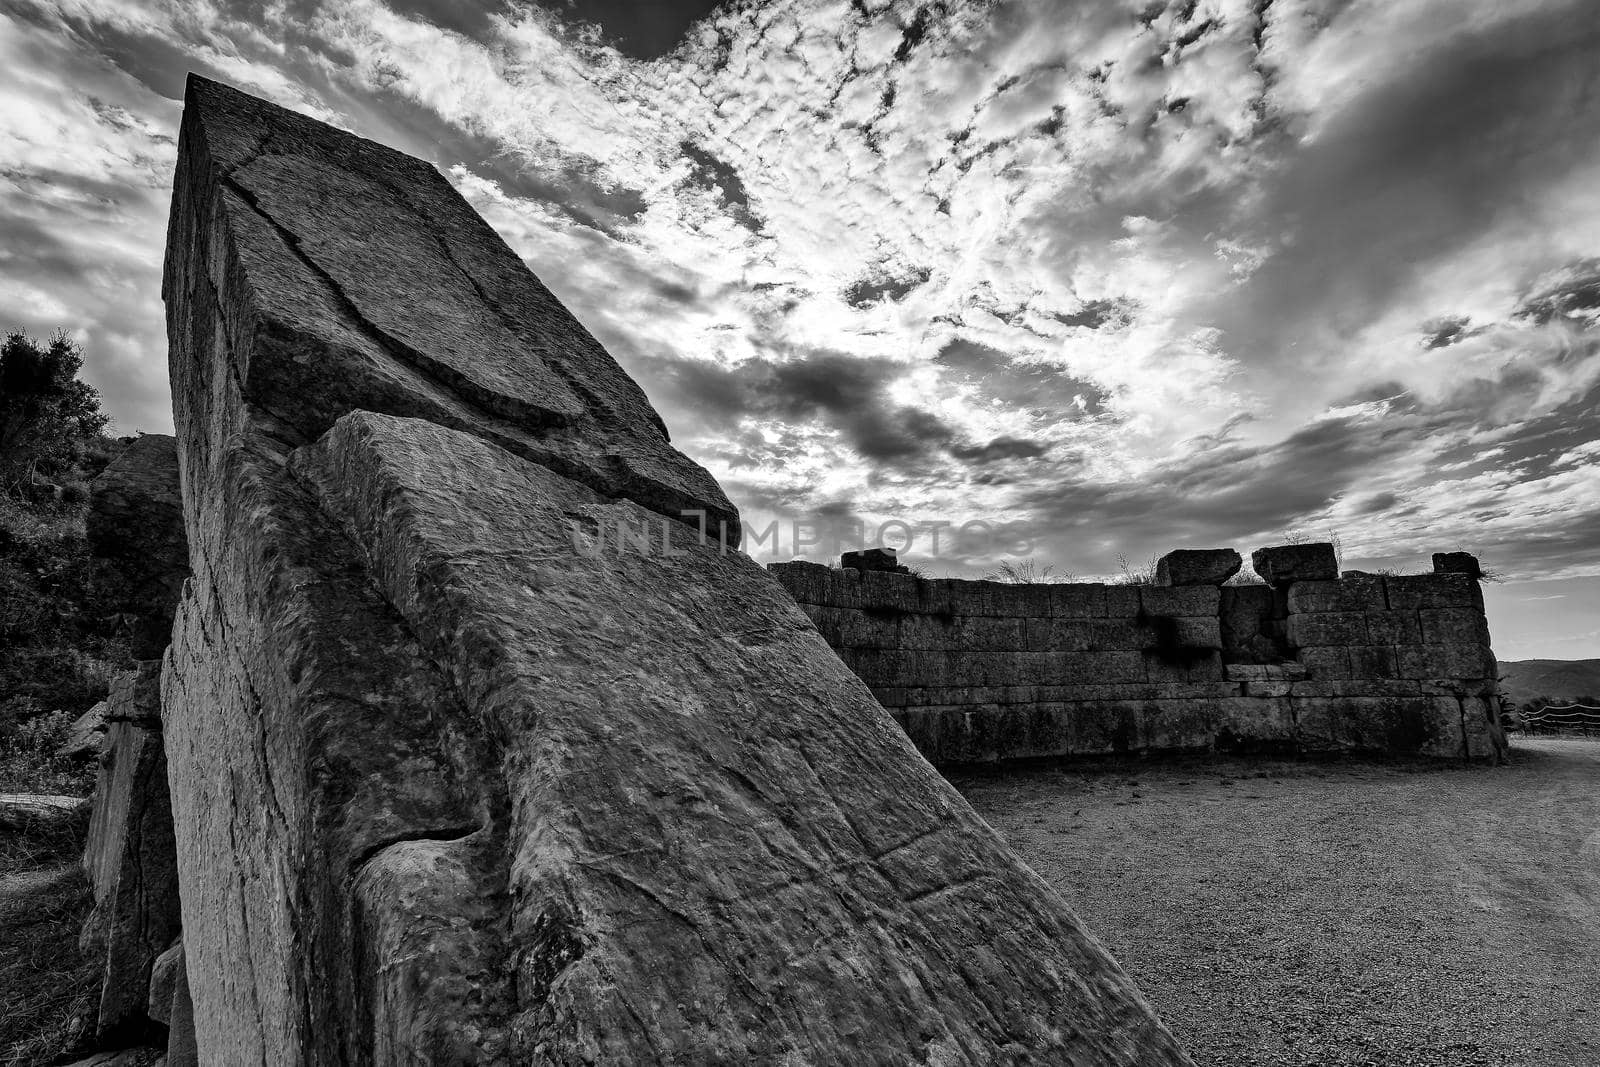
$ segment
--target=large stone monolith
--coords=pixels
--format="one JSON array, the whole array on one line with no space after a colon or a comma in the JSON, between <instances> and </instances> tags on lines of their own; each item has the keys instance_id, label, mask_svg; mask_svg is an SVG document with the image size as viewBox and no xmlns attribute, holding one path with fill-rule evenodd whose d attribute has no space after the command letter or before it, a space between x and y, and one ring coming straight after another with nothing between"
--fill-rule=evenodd
<instances>
[{"instance_id":1,"label":"large stone monolith","mask_svg":"<svg viewBox=\"0 0 1600 1067\"><path fill-rule=\"evenodd\" d=\"M713 536L738 518L711 477L673 448L640 390L430 166L201 79L190 79L180 146L165 287L193 578L181 606L163 690L182 893L185 962L200 1063L1175 1064L1188 1062L1121 971L1055 896L935 773L768 574ZM711 539L677 516L703 511Z\"/></svg>"}]
</instances>

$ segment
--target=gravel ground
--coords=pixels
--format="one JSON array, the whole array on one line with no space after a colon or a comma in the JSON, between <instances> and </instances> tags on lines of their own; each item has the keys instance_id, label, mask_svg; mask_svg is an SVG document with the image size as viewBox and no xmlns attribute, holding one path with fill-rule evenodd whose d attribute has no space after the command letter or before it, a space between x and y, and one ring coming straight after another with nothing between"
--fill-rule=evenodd
<instances>
[{"instance_id":1,"label":"gravel ground","mask_svg":"<svg viewBox=\"0 0 1600 1067\"><path fill-rule=\"evenodd\" d=\"M1471 768L1385 763L1251 763L1223 761L1042 766L954 776L955 784L1044 878L1058 888L1135 979L1199 1064L1232 1067L1371 1065L1597 1067L1600 1057L1600 741L1518 740L1509 767Z\"/></svg>"}]
</instances>

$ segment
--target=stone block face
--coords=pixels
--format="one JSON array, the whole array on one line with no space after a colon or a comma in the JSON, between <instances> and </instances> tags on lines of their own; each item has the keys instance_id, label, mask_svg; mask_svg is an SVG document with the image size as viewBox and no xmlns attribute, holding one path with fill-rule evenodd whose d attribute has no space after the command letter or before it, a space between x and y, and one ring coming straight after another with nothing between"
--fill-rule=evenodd
<instances>
[{"instance_id":1,"label":"stone block face","mask_svg":"<svg viewBox=\"0 0 1600 1067\"><path fill-rule=\"evenodd\" d=\"M1351 664L1350 673L1353 679L1372 680L1384 680L1401 678L1397 646L1373 644L1364 646L1353 646L1348 650Z\"/></svg>"},{"instance_id":2,"label":"stone block face","mask_svg":"<svg viewBox=\"0 0 1600 1067\"><path fill-rule=\"evenodd\" d=\"M1106 617L1111 618L1125 618L1136 617L1141 611L1141 587L1133 585L1111 585L1105 587Z\"/></svg>"},{"instance_id":3,"label":"stone block face","mask_svg":"<svg viewBox=\"0 0 1600 1067\"><path fill-rule=\"evenodd\" d=\"M1352 670L1349 648L1340 644L1336 646L1309 646L1298 649L1295 660L1307 669L1311 678L1345 678L1350 677Z\"/></svg>"},{"instance_id":4,"label":"stone block face","mask_svg":"<svg viewBox=\"0 0 1600 1067\"><path fill-rule=\"evenodd\" d=\"M1265 663L1283 658L1285 651L1264 632L1263 626L1272 618L1274 607L1274 591L1265 585L1227 586L1221 590L1219 610L1219 627L1224 655L1231 662Z\"/></svg>"},{"instance_id":5,"label":"stone block face","mask_svg":"<svg viewBox=\"0 0 1600 1067\"><path fill-rule=\"evenodd\" d=\"M909 575L910 570L899 563L896 550L884 548L870 548L863 550L843 553L840 562L843 568L864 571L884 571Z\"/></svg>"},{"instance_id":6,"label":"stone block face","mask_svg":"<svg viewBox=\"0 0 1600 1067\"><path fill-rule=\"evenodd\" d=\"M194 562L162 680L182 897L184 960L200 1063L392 1063L424 1051L430 1062L724 1062L910 1060L950 1047L972 1059L1158 1065L1188 1062L1126 978L1059 899L939 777L778 584L745 557L702 543L690 525L662 522L663 552L597 551L604 531L650 525L691 505L737 534L737 516L708 475L672 449L642 393L430 167L195 78L186 103L165 281L189 549ZM974 754L1015 751L1039 731L1035 717L1004 704L931 715L934 746ZM865 571L853 579L793 571L835 609L916 611L927 592L907 576ZM936 650L859 649L851 653L906 678L965 673ZM815 872L850 870L849 902ZM893 930L860 920L893 913Z\"/></svg>"},{"instance_id":7,"label":"stone block face","mask_svg":"<svg viewBox=\"0 0 1600 1067\"><path fill-rule=\"evenodd\" d=\"M1412 611L1379 611L1368 613L1367 622L1369 638L1373 644L1398 645L1423 644L1423 635L1418 612Z\"/></svg>"},{"instance_id":8,"label":"stone block face","mask_svg":"<svg viewBox=\"0 0 1600 1067\"><path fill-rule=\"evenodd\" d=\"M1339 577L1337 558L1333 545L1329 543L1309 543L1305 544L1277 546L1259 549L1252 553L1252 565L1257 575L1270 585L1284 585L1292 582L1333 580Z\"/></svg>"},{"instance_id":9,"label":"stone block face","mask_svg":"<svg viewBox=\"0 0 1600 1067\"><path fill-rule=\"evenodd\" d=\"M1435 573L1454 573L1463 574L1475 580L1481 578L1482 572L1478 558L1471 553L1463 552L1447 552L1432 554L1432 565Z\"/></svg>"},{"instance_id":10,"label":"stone block face","mask_svg":"<svg viewBox=\"0 0 1600 1067\"><path fill-rule=\"evenodd\" d=\"M1353 574L1347 574L1337 580L1318 580L1296 581L1286 590L1286 606L1289 614L1322 612L1380 612L1388 609L1382 578Z\"/></svg>"},{"instance_id":11,"label":"stone block face","mask_svg":"<svg viewBox=\"0 0 1600 1067\"><path fill-rule=\"evenodd\" d=\"M1107 599L1108 590L1104 584L1092 583L1064 583L1047 586L1051 617L1059 618L1095 618L1104 617L1108 614Z\"/></svg>"},{"instance_id":12,"label":"stone block face","mask_svg":"<svg viewBox=\"0 0 1600 1067\"><path fill-rule=\"evenodd\" d=\"M1470 608L1431 608L1418 610L1417 614L1421 632L1421 644L1488 644L1488 631L1485 617L1481 612Z\"/></svg>"},{"instance_id":13,"label":"stone block face","mask_svg":"<svg viewBox=\"0 0 1600 1067\"><path fill-rule=\"evenodd\" d=\"M1228 579L1239 572L1242 566L1242 559L1236 550L1230 548L1195 550L1183 549L1171 551L1157 561L1156 584L1160 586L1220 586Z\"/></svg>"},{"instance_id":14,"label":"stone block face","mask_svg":"<svg viewBox=\"0 0 1600 1067\"><path fill-rule=\"evenodd\" d=\"M1290 645L1297 648L1308 646L1341 646L1362 645L1369 643L1366 613L1352 612L1325 612L1290 616L1287 621L1287 637Z\"/></svg>"},{"instance_id":15,"label":"stone block face","mask_svg":"<svg viewBox=\"0 0 1600 1067\"><path fill-rule=\"evenodd\" d=\"M1386 576L1384 580L1389 608L1393 610L1408 610L1446 608L1469 608L1481 611L1483 607L1481 589L1475 580L1464 574L1443 573L1416 575Z\"/></svg>"},{"instance_id":16,"label":"stone block face","mask_svg":"<svg viewBox=\"0 0 1600 1067\"><path fill-rule=\"evenodd\" d=\"M1215 586L1200 586L1170 587L1154 586L1132 587L1138 590L1140 598L1140 608L1145 615L1177 617L1184 616L1200 616L1214 618L1218 616L1221 599L1221 590Z\"/></svg>"}]
</instances>

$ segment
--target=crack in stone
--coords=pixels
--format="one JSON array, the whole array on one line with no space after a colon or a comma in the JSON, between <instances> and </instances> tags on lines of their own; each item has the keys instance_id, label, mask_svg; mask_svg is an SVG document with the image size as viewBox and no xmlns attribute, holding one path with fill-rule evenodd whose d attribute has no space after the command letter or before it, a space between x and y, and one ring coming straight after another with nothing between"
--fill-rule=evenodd
<instances>
[{"instance_id":1,"label":"crack in stone","mask_svg":"<svg viewBox=\"0 0 1600 1067\"><path fill-rule=\"evenodd\" d=\"M300 237L265 209L256 193L229 174L221 179L279 238L304 266L319 278L349 322L392 359L416 373L475 412L496 420L514 418L522 420L534 429L545 430L567 425L567 420L554 413L482 388L462 374L400 340L369 319L342 285L306 250Z\"/></svg>"}]
</instances>

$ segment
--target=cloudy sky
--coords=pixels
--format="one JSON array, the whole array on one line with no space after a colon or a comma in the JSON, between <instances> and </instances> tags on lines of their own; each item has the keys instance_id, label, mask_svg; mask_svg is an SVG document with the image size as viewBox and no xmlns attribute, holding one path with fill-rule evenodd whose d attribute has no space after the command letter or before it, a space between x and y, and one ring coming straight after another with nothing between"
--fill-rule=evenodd
<instances>
[{"instance_id":1,"label":"cloudy sky","mask_svg":"<svg viewBox=\"0 0 1600 1067\"><path fill-rule=\"evenodd\" d=\"M184 75L192 69L433 161L648 390L681 447L720 479L753 530L815 517L923 524L910 555L927 557L932 523L1010 522L1041 559L1085 578L1178 546L1256 545L1338 534L1347 566L1420 568L1431 550L1468 548L1510 580L1489 590L1501 658L1600 656L1600 62L1600 7L1591 0L759 0L735 4L452 0L0 0L0 307L9 326L74 331L122 432L170 430L158 277ZM951 553L948 536L929 574L982 574L994 559ZM792 527L783 526L758 557L791 557Z\"/></svg>"}]
</instances>

